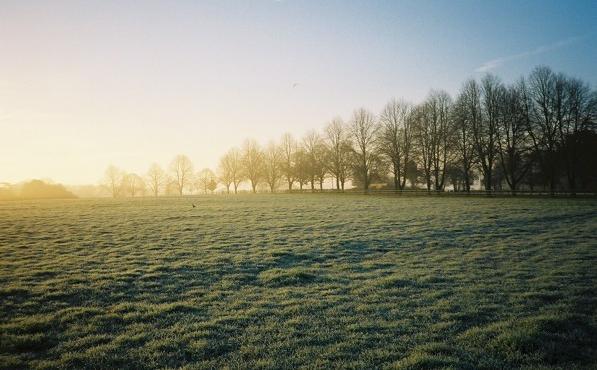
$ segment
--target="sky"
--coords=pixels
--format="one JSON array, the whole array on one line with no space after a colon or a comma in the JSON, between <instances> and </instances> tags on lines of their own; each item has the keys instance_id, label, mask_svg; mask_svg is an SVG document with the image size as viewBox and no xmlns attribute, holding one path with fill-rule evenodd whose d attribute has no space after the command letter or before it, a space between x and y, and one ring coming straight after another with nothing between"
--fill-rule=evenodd
<instances>
[{"instance_id":1,"label":"sky","mask_svg":"<svg viewBox=\"0 0 597 370\"><path fill-rule=\"evenodd\" d=\"M272 0L250 1L14 1L0 0L0 182L15 182L35 178L47 178L70 185L99 183L108 164L143 175L153 161L166 168L175 154L184 153L192 159L197 170L206 167L216 168L219 157L231 147L241 145L246 138L253 138L264 144L288 132L298 137L313 129L321 130L327 122L338 115L347 120L355 108L365 107L377 113L390 98L401 98L414 103L422 101L431 89L443 89L455 95L465 80L493 73L510 83L541 64L582 79L597 89L597 1L340 1Z\"/></svg>"}]
</instances>

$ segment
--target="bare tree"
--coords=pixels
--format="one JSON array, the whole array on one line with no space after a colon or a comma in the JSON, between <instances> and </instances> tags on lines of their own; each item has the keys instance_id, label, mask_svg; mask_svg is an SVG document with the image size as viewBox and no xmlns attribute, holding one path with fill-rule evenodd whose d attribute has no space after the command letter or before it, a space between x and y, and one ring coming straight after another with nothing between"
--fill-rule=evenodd
<instances>
[{"instance_id":1,"label":"bare tree","mask_svg":"<svg viewBox=\"0 0 597 370\"><path fill-rule=\"evenodd\" d=\"M463 91L458 95L452 111L452 119L454 123L455 133L455 144L457 168L459 169L463 184L462 189L467 192L470 192L470 187L472 180L472 169L473 165L476 161L475 156L475 149L471 121L474 117L470 111L470 97Z\"/></svg>"},{"instance_id":2,"label":"bare tree","mask_svg":"<svg viewBox=\"0 0 597 370\"><path fill-rule=\"evenodd\" d=\"M138 175L134 173L126 173L122 178L122 188L125 193L134 198L139 193L143 194L145 190L145 184L142 178Z\"/></svg>"},{"instance_id":3,"label":"bare tree","mask_svg":"<svg viewBox=\"0 0 597 370\"><path fill-rule=\"evenodd\" d=\"M443 191L444 187L446 170L451 153L450 148L453 142L454 136L454 131L450 115L451 103L451 98L447 92L443 91L433 91L430 96L429 103L431 112L431 132L433 144L432 159L432 169L434 181L434 187L436 191Z\"/></svg>"},{"instance_id":4,"label":"bare tree","mask_svg":"<svg viewBox=\"0 0 597 370\"><path fill-rule=\"evenodd\" d=\"M288 190L291 191L293 186L293 184L296 180L296 162L295 164L296 153L298 149L296 141L291 134L286 133L282 136L281 145L282 156L281 161L281 169L282 173L288 184Z\"/></svg>"},{"instance_id":5,"label":"bare tree","mask_svg":"<svg viewBox=\"0 0 597 370\"><path fill-rule=\"evenodd\" d=\"M385 156L390 165L390 170L393 176L395 190L403 190L406 179L406 164L410 158L411 144L410 116L412 109L410 105L406 102L394 99L387 103L380 116L380 120L381 128L379 134L379 150L381 154Z\"/></svg>"},{"instance_id":6,"label":"bare tree","mask_svg":"<svg viewBox=\"0 0 597 370\"><path fill-rule=\"evenodd\" d=\"M250 181L253 193L256 193L257 185L263 180L264 174L264 155L258 143L254 140L250 139L244 142L243 149L242 160L244 172L249 181Z\"/></svg>"},{"instance_id":7,"label":"bare tree","mask_svg":"<svg viewBox=\"0 0 597 370\"><path fill-rule=\"evenodd\" d=\"M163 170L157 163L153 163L150 167L146 175L147 180L147 184L153 195L157 197L164 186L167 180L166 174Z\"/></svg>"},{"instance_id":8,"label":"bare tree","mask_svg":"<svg viewBox=\"0 0 597 370\"><path fill-rule=\"evenodd\" d=\"M496 137L499 102L498 89L500 85L499 81L491 75L487 75L483 80L481 88L475 80L470 80L465 83L461 92L462 101L467 120L470 125L475 151L475 157L481 168L484 180L484 186L487 191L491 191L493 181L492 176L495 158L497 154Z\"/></svg>"},{"instance_id":9,"label":"bare tree","mask_svg":"<svg viewBox=\"0 0 597 370\"><path fill-rule=\"evenodd\" d=\"M310 167L310 161L309 157L304 148L299 147L294 156L295 170L295 179L299 184L300 191L305 185L309 183L311 170Z\"/></svg>"},{"instance_id":10,"label":"bare tree","mask_svg":"<svg viewBox=\"0 0 597 370\"><path fill-rule=\"evenodd\" d=\"M498 154L497 141L498 122L500 113L500 103L503 86L496 76L488 74L481 81L482 98L481 102L483 117L474 128L475 140L478 144L478 158L480 162L484 178L485 188L487 191L491 191L493 186L493 172L496 158Z\"/></svg>"},{"instance_id":11,"label":"bare tree","mask_svg":"<svg viewBox=\"0 0 597 370\"><path fill-rule=\"evenodd\" d=\"M363 108L354 111L351 123L350 129L355 145L356 168L363 180L364 191L367 191L370 184L372 171L375 165L375 162L379 159L376 151L375 144L376 137L379 127L376 122L375 117L372 113Z\"/></svg>"},{"instance_id":12,"label":"bare tree","mask_svg":"<svg viewBox=\"0 0 597 370\"><path fill-rule=\"evenodd\" d=\"M420 161L421 161L426 188L428 192L431 190L432 184L432 168L434 147L434 141L432 133L432 116L433 112L430 107L427 101L415 107L413 114L414 135L416 144L417 153Z\"/></svg>"},{"instance_id":13,"label":"bare tree","mask_svg":"<svg viewBox=\"0 0 597 370\"><path fill-rule=\"evenodd\" d=\"M230 186L233 185L235 194L237 193L239 184L242 182L242 160L240 151L236 148L232 148L220 159L219 168L220 180L223 182L227 189L227 193L231 192L230 191Z\"/></svg>"},{"instance_id":14,"label":"bare tree","mask_svg":"<svg viewBox=\"0 0 597 370\"><path fill-rule=\"evenodd\" d=\"M517 86L512 86L507 89L502 87L503 91L500 94L500 112L498 120L497 135L497 143L500 162L504 177L510 188L513 194L515 194L519 183L522 181L529 167L530 161L526 160L528 156L529 146L527 130L529 118L527 90L523 79Z\"/></svg>"},{"instance_id":15,"label":"bare tree","mask_svg":"<svg viewBox=\"0 0 597 370\"><path fill-rule=\"evenodd\" d=\"M164 190L164 194L168 196L172 196L177 195L179 194L178 187L178 185L176 181L172 176L168 175L167 174Z\"/></svg>"},{"instance_id":16,"label":"bare tree","mask_svg":"<svg viewBox=\"0 0 597 370\"><path fill-rule=\"evenodd\" d=\"M186 155L178 154L172 161L170 165L170 171L175 182L179 195L182 196L184 189L192 185L193 165L190 159Z\"/></svg>"},{"instance_id":17,"label":"bare tree","mask_svg":"<svg viewBox=\"0 0 597 370\"><path fill-rule=\"evenodd\" d=\"M315 165L313 169L315 176L315 178L319 185L319 189L323 191L323 184L325 180L328 175L328 171L329 153L327 149L323 140L319 140L319 143L316 148Z\"/></svg>"},{"instance_id":18,"label":"bare tree","mask_svg":"<svg viewBox=\"0 0 597 370\"><path fill-rule=\"evenodd\" d=\"M115 198L119 196L121 192L122 178L123 180L124 175L122 171L114 165L110 165L105 172L105 184L106 188L108 188L111 193L112 197Z\"/></svg>"},{"instance_id":19,"label":"bare tree","mask_svg":"<svg viewBox=\"0 0 597 370\"><path fill-rule=\"evenodd\" d=\"M430 191L432 187L436 191L443 191L445 183L447 165L451 154L449 149L452 145L454 137L454 131L450 115L451 99L447 93L442 91L432 91L427 98L424 103L419 106L415 112L415 121L417 145L420 157L422 161L427 190Z\"/></svg>"},{"instance_id":20,"label":"bare tree","mask_svg":"<svg viewBox=\"0 0 597 370\"><path fill-rule=\"evenodd\" d=\"M580 158L581 136L583 132L594 129L593 125L597 119L597 94L591 94L590 86L582 81L574 78L566 79L565 94L565 112L564 116L559 122L558 129L564 154L564 160L569 190L575 193L577 189L577 169Z\"/></svg>"},{"instance_id":21,"label":"bare tree","mask_svg":"<svg viewBox=\"0 0 597 370\"><path fill-rule=\"evenodd\" d=\"M216 176L212 170L208 168L203 168L196 176L196 188L201 190L204 194L208 194L208 190L212 192L216 189L217 185Z\"/></svg>"},{"instance_id":22,"label":"bare tree","mask_svg":"<svg viewBox=\"0 0 597 370\"><path fill-rule=\"evenodd\" d=\"M337 117L330 122L325 129L327 141L329 156L328 168L335 180L337 190L344 190L345 183L348 178L352 161L351 157L353 152L352 144L349 130L344 123L341 118Z\"/></svg>"},{"instance_id":23,"label":"bare tree","mask_svg":"<svg viewBox=\"0 0 597 370\"><path fill-rule=\"evenodd\" d=\"M274 193L279 186L280 182L282 178L283 158L283 148L276 145L273 141L269 143L264 152L264 178L266 182L270 189L271 193Z\"/></svg>"},{"instance_id":24,"label":"bare tree","mask_svg":"<svg viewBox=\"0 0 597 370\"><path fill-rule=\"evenodd\" d=\"M311 190L314 192L316 180L319 180L323 177L325 177L325 164L323 158L325 150L324 149L322 140L319 134L315 131L311 130L303 137L303 147L308 159L308 165L309 181L311 186ZM322 187L322 181L320 181L320 187Z\"/></svg>"},{"instance_id":25,"label":"bare tree","mask_svg":"<svg viewBox=\"0 0 597 370\"><path fill-rule=\"evenodd\" d=\"M548 177L550 190L553 194L555 190L557 181L556 174L556 154L559 141L558 128L558 119L561 112L557 112L559 103L556 98L556 77L549 67L538 67L533 70L529 77L529 93L532 103L532 119L528 131L533 143L534 148L539 156L542 166Z\"/></svg>"}]
</instances>

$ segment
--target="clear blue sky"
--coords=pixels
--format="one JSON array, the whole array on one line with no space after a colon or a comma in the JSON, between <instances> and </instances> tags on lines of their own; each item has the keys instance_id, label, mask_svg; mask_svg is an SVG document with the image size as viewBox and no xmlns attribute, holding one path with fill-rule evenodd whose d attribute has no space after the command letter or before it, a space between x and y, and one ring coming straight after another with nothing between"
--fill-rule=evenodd
<instances>
[{"instance_id":1,"label":"clear blue sky","mask_svg":"<svg viewBox=\"0 0 597 370\"><path fill-rule=\"evenodd\" d=\"M363 106L377 112L392 96L416 102L422 100L431 88L442 88L454 95L464 80L490 71L511 82L540 64L585 79L595 88L597 81L597 1L161 1L0 1L0 181L16 181L43 176L67 183L96 183L109 163L143 174L153 160L165 166L176 153L188 153L198 168L215 166L220 155L233 145L239 145L248 136L266 142L288 131L298 136L313 128L320 128L337 114L348 119L353 109Z\"/></svg>"}]
</instances>

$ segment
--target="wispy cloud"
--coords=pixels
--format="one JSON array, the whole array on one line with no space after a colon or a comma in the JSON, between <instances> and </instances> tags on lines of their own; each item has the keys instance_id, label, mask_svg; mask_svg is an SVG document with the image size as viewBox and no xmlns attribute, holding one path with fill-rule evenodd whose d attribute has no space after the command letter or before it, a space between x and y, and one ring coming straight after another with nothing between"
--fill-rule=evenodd
<instances>
[{"instance_id":1,"label":"wispy cloud","mask_svg":"<svg viewBox=\"0 0 597 370\"><path fill-rule=\"evenodd\" d=\"M477 68L476 67L475 72L488 72L503 65L504 64L511 61L523 59L532 56L542 54L565 47L575 43L579 41L584 37L578 36L566 39L547 45L540 46L534 49L516 54L502 57L487 61Z\"/></svg>"}]
</instances>

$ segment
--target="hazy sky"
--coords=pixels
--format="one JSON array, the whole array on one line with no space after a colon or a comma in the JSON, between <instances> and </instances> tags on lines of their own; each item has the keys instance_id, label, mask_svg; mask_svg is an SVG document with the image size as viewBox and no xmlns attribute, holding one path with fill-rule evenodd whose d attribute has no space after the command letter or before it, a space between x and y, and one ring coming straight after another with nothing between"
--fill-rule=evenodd
<instances>
[{"instance_id":1,"label":"hazy sky","mask_svg":"<svg viewBox=\"0 0 597 370\"><path fill-rule=\"evenodd\" d=\"M347 119L355 108L363 106L377 112L393 96L416 102L422 100L431 88L442 88L454 95L464 80L491 71L509 82L530 71L535 65L544 64L588 81L595 89L597 82L597 1L588 1L292 1L44 1L0 1L0 181L14 182L31 178L49 178L69 184L98 183L109 164L143 174L154 160L166 167L175 153L189 154L197 169L216 166L219 156L231 146L240 145L245 138L253 137L264 143L288 131L298 136L313 128L320 128L337 114Z\"/></svg>"}]
</instances>

